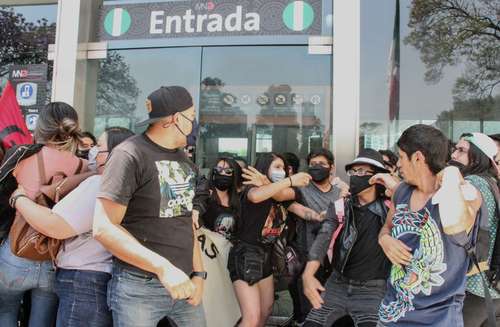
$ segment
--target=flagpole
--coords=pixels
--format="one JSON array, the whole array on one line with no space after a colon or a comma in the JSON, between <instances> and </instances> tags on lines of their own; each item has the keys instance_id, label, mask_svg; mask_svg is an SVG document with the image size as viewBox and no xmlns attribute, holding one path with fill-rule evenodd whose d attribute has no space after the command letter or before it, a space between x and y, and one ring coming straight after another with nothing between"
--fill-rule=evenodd
<instances>
[{"instance_id":1,"label":"flagpole","mask_svg":"<svg viewBox=\"0 0 500 327\"><path fill-rule=\"evenodd\" d=\"M399 0L395 0L395 12L393 34L393 39L391 45L389 61L389 115L388 138L388 149L391 144L391 133L394 128L394 135L398 135L399 129L400 91L400 4Z\"/></svg>"}]
</instances>

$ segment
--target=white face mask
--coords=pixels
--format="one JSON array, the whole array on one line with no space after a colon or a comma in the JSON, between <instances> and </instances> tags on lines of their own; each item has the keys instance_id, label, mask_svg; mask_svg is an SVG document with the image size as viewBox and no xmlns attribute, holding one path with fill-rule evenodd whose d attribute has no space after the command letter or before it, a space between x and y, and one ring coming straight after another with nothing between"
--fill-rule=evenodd
<instances>
[{"instance_id":1,"label":"white face mask","mask_svg":"<svg viewBox=\"0 0 500 327\"><path fill-rule=\"evenodd\" d=\"M270 176L270 178L273 183L278 182L282 180L286 177L286 174L284 170L272 170Z\"/></svg>"},{"instance_id":2,"label":"white face mask","mask_svg":"<svg viewBox=\"0 0 500 327\"><path fill-rule=\"evenodd\" d=\"M97 165L96 158L99 152L99 150L97 146L93 146L89 151L88 156L88 166L89 170L95 171L97 169Z\"/></svg>"}]
</instances>

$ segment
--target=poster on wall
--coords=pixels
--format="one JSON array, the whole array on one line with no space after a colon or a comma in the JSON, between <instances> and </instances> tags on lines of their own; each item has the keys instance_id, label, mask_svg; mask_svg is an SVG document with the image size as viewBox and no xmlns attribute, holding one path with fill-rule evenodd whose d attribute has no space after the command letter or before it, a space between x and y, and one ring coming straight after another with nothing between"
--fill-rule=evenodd
<instances>
[{"instance_id":1,"label":"poster on wall","mask_svg":"<svg viewBox=\"0 0 500 327\"><path fill-rule=\"evenodd\" d=\"M97 38L99 41L184 38L222 36L226 37L237 36L266 36L289 35L320 35L322 26L322 0L291 1L287 0L254 1L238 0L213 0L204 2L196 1L178 1L150 2L127 4L104 4L100 12L99 27Z\"/></svg>"},{"instance_id":2,"label":"poster on wall","mask_svg":"<svg viewBox=\"0 0 500 327\"><path fill-rule=\"evenodd\" d=\"M30 64L26 65L12 65L9 72L9 79L16 93L16 98L18 103L22 110L27 126L30 131L34 130L37 122L40 109L45 105L46 99L47 74L48 68L47 64Z\"/></svg>"}]
</instances>

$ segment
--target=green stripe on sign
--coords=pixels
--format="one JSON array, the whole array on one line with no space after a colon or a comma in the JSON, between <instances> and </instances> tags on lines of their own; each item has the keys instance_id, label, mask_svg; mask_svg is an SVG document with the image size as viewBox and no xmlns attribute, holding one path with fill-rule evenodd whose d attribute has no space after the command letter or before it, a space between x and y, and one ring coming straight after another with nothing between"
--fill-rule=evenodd
<instances>
[{"instance_id":1,"label":"green stripe on sign","mask_svg":"<svg viewBox=\"0 0 500 327\"><path fill-rule=\"evenodd\" d=\"M314 10L312 6L308 3L304 1L294 1L286 6L283 12L283 16L282 16L284 24L290 29L294 31L303 31L309 28L312 24L314 20Z\"/></svg>"},{"instance_id":2,"label":"green stripe on sign","mask_svg":"<svg viewBox=\"0 0 500 327\"><path fill-rule=\"evenodd\" d=\"M120 36L126 33L129 29L131 25L131 19L130 15L126 9L120 8L116 8L109 11L106 16L104 22L104 27L106 32L110 35L115 37Z\"/></svg>"}]
</instances>

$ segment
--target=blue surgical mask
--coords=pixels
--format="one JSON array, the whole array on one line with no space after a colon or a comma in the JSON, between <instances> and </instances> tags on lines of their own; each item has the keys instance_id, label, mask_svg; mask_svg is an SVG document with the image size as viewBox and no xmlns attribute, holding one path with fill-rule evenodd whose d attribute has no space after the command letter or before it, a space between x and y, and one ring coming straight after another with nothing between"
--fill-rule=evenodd
<instances>
[{"instance_id":1,"label":"blue surgical mask","mask_svg":"<svg viewBox=\"0 0 500 327\"><path fill-rule=\"evenodd\" d=\"M272 172L271 170L270 178L273 183L278 182L282 180L286 177L286 174L284 170L273 170Z\"/></svg>"}]
</instances>

